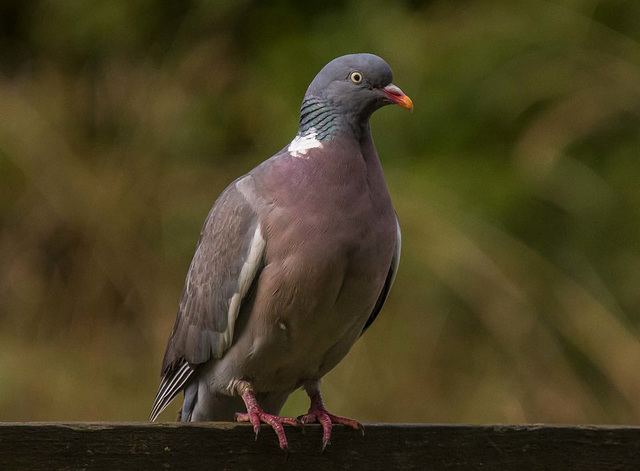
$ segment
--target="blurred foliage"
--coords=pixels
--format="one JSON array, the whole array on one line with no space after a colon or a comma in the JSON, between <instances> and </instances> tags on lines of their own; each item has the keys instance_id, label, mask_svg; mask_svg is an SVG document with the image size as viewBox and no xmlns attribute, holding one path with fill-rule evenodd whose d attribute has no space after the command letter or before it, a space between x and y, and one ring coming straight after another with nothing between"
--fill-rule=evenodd
<instances>
[{"instance_id":1,"label":"blurred foliage","mask_svg":"<svg viewBox=\"0 0 640 471\"><path fill-rule=\"evenodd\" d=\"M328 60L348 52L369 51L384 57L394 69L396 83L415 100L414 114L388 107L374 115L372 127L403 230L403 258L396 284L381 316L348 356L324 381L325 401L334 412L369 421L430 422L583 422L640 423L640 3L634 0L481 1L477 0L381 1L231 1L3 1L0 16L0 420L145 420L156 391L162 355L201 224L214 200L228 183L283 147L296 133L298 109L307 84ZM296 392L284 412L297 415L307 410L305 395ZM162 416L171 421L177 404Z\"/></svg>"}]
</instances>

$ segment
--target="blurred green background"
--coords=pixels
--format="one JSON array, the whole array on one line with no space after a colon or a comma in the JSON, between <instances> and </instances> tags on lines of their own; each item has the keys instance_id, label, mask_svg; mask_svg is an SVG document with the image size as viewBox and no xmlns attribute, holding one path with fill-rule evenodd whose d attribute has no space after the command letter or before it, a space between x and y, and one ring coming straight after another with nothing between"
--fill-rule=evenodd
<instances>
[{"instance_id":1,"label":"blurred green background","mask_svg":"<svg viewBox=\"0 0 640 471\"><path fill-rule=\"evenodd\" d=\"M413 422L547 422L640 423L640 3L636 0L479 1L275 1L268 7L259 1L64 1L7 1L0 3L0 420L145 420L156 392L161 360L200 227L211 205L228 183L286 145L296 133L299 106L308 83L326 62L341 54L367 51L383 56L394 70L395 81L415 102L414 114L389 106L374 115L372 128L403 231L402 265L391 295L377 322L324 382L325 401L331 411L368 421ZM305 394L295 393L283 412L296 415L307 411ZM178 400L160 418L174 420Z\"/></svg>"}]
</instances>

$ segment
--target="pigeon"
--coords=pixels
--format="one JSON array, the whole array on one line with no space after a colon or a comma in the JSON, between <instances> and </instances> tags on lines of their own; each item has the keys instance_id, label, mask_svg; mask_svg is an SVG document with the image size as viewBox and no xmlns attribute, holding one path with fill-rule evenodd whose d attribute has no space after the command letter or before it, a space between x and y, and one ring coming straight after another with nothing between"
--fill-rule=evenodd
<instances>
[{"instance_id":1,"label":"pigeon","mask_svg":"<svg viewBox=\"0 0 640 471\"><path fill-rule=\"evenodd\" d=\"M311 82L301 106L298 133L285 148L233 182L221 194L206 218L186 279L162 365L162 377L149 420L153 421L182 390L185 396L178 421L226 421L251 422L257 437L262 422L273 427L281 448L287 452L289 448L283 425L321 424L323 429L323 451L329 442L333 423L365 431L357 420L330 414L325 407L320 390L321 378L334 368L376 319L388 295L397 273L401 249L401 233L368 122L373 112L389 103L413 110L413 101L392 83L392 70L382 58L366 53L344 55L329 62ZM297 388L303 388L311 399L308 413L296 418L278 416L286 400Z\"/></svg>"}]
</instances>

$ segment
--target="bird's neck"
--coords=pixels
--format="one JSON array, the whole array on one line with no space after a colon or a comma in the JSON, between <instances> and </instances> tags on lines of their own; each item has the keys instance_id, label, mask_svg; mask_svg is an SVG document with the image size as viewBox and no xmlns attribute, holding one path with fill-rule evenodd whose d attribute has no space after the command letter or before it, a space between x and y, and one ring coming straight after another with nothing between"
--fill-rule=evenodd
<instances>
[{"instance_id":1,"label":"bird's neck","mask_svg":"<svg viewBox=\"0 0 640 471\"><path fill-rule=\"evenodd\" d=\"M329 103L314 97L306 97L302 105L300 113L300 125L298 135L302 137L311 134L315 134L314 138L320 141L332 140L340 129L343 120L337 109Z\"/></svg>"},{"instance_id":2,"label":"bird's neck","mask_svg":"<svg viewBox=\"0 0 640 471\"><path fill-rule=\"evenodd\" d=\"M369 119L364 120L346 115L333 104L325 100L313 96L309 96L304 98L300 113L300 124L297 136L303 138L312 135L315 140L322 141L328 141L333 140L338 134L350 134L358 140L367 139L370 137L369 130Z\"/></svg>"}]
</instances>

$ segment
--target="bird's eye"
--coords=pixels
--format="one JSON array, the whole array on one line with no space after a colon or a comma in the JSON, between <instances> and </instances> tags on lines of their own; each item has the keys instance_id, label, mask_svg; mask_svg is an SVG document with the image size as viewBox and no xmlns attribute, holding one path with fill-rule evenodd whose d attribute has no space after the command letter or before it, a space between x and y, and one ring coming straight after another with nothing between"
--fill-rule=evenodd
<instances>
[{"instance_id":1,"label":"bird's eye","mask_svg":"<svg viewBox=\"0 0 640 471\"><path fill-rule=\"evenodd\" d=\"M359 72L352 72L350 75L350 79L353 83L358 84L359 84L362 82L363 78L362 74Z\"/></svg>"}]
</instances>

